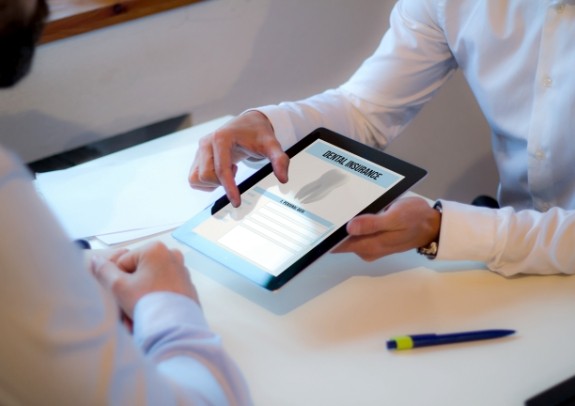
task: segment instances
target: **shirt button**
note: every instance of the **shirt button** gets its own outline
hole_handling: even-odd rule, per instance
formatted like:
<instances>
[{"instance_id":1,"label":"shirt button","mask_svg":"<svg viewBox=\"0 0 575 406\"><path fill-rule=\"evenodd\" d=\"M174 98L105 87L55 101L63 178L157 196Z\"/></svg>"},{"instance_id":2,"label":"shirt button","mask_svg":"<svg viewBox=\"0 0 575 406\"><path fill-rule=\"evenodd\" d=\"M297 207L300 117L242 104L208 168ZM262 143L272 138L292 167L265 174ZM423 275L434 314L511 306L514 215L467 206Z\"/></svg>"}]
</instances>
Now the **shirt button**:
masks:
<instances>
[{"instance_id":1,"label":"shirt button","mask_svg":"<svg viewBox=\"0 0 575 406\"><path fill-rule=\"evenodd\" d=\"M538 206L540 207L540 211L543 212L547 212L550 208L551 207L549 203L542 203Z\"/></svg>"},{"instance_id":2,"label":"shirt button","mask_svg":"<svg viewBox=\"0 0 575 406\"><path fill-rule=\"evenodd\" d=\"M550 76L545 76L543 79L543 86L547 87L548 88L552 86L553 81Z\"/></svg>"},{"instance_id":3,"label":"shirt button","mask_svg":"<svg viewBox=\"0 0 575 406\"><path fill-rule=\"evenodd\" d=\"M540 149L536 151L534 155L537 160L540 161L544 159L545 157L545 153Z\"/></svg>"},{"instance_id":4,"label":"shirt button","mask_svg":"<svg viewBox=\"0 0 575 406\"><path fill-rule=\"evenodd\" d=\"M565 8L565 4L562 3L562 4L557 5L556 10L558 14L562 14L563 13Z\"/></svg>"}]
</instances>

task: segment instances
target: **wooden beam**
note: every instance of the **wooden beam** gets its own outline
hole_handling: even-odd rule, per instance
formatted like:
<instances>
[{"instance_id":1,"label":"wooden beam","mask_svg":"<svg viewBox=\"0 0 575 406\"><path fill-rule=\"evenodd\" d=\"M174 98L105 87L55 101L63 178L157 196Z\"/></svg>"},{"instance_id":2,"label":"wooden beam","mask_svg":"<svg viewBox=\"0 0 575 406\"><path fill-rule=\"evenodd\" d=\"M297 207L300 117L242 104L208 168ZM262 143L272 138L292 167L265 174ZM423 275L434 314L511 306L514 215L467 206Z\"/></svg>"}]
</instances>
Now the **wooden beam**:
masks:
<instances>
[{"instance_id":1,"label":"wooden beam","mask_svg":"<svg viewBox=\"0 0 575 406\"><path fill-rule=\"evenodd\" d=\"M156 13L205 0L48 0L50 7L50 15L49 20L44 30L40 43L45 43L84 33L115 24L127 21Z\"/></svg>"}]
</instances>

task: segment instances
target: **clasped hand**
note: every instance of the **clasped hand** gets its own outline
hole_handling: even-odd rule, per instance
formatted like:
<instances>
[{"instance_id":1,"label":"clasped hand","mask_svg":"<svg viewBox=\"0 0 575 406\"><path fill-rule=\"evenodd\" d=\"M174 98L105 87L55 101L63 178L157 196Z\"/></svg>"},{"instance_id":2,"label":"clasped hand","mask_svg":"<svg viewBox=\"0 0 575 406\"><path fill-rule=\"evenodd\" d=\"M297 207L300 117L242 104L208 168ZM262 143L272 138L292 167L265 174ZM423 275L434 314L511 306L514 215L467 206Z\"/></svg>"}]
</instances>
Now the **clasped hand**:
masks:
<instances>
[{"instance_id":1,"label":"clasped hand","mask_svg":"<svg viewBox=\"0 0 575 406\"><path fill-rule=\"evenodd\" d=\"M172 292L187 296L199 303L197 292L190 278L190 274L185 266L182 253L178 250L169 249L163 244L159 242L154 242L140 248L129 250L122 250L99 254L97 251L91 254L91 263L90 268L93 274L103 287L111 292L121 310L129 319L133 319L134 309L138 300L150 292Z\"/></svg>"}]
</instances>

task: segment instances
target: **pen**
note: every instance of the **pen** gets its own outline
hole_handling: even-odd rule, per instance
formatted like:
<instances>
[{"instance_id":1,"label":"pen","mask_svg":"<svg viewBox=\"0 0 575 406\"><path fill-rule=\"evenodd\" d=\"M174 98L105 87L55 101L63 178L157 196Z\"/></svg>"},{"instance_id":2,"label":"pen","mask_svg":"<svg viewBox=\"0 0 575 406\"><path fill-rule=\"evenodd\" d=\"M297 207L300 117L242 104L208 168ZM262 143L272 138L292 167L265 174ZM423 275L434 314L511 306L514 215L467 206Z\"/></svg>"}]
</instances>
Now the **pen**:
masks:
<instances>
[{"instance_id":1,"label":"pen","mask_svg":"<svg viewBox=\"0 0 575 406\"><path fill-rule=\"evenodd\" d=\"M410 335L394 337L387 341L387 348L391 350L404 350L421 347L457 343L481 340L494 339L504 337L515 333L515 330L495 329L497 330L486 330L463 332L444 334L424 334Z\"/></svg>"}]
</instances>

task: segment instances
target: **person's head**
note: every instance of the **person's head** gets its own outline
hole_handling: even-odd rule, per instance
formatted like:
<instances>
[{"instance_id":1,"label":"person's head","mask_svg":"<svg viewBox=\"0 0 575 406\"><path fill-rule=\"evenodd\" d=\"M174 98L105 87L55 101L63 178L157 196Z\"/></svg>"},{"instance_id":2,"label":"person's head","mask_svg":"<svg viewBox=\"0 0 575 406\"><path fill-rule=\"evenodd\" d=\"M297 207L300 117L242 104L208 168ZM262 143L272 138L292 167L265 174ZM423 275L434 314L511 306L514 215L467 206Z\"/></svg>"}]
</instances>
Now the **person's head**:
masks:
<instances>
[{"instance_id":1,"label":"person's head","mask_svg":"<svg viewBox=\"0 0 575 406\"><path fill-rule=\"evenodd\" d=\"M36 44L42 31L48 12L48 6L46 0L0 0L0 87L9 87L15 84L29 72Z\"/></svg>"}]
</instances>

